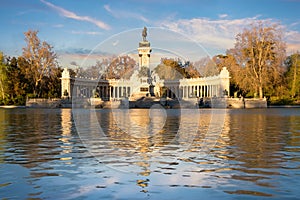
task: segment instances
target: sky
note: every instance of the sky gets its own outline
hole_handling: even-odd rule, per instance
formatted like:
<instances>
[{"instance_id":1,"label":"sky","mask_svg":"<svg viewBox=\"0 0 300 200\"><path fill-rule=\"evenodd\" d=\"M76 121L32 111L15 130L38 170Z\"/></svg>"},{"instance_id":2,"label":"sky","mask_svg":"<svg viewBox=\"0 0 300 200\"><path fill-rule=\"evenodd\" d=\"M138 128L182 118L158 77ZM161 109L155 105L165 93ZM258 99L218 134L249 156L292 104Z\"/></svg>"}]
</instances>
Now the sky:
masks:
<instances>
[{"instance_id":1,"label":"sky","mask_svg":"<svg viewBox=\"0 0 300 200\"><path fill-rule=\"evenodd\" d=\"M148 34L147 38L151 43L153 52L167 52L172 55L181 55L191 60L199 58L205 54L211 56L219 54L225 54L226 50L234 47L235 36L257 21L261 21L267 24L278 23L283 30L288 54L294 53L300 49L300 0L184 0L122 0L76 0L0 0L0 35L0 51L9 56L22 56L22 48L26 46L23 33L29 30L39 30L38 36L41 40L47 42L53 46L53 50L57 53L59 63L63 68L75 63L79 65L92 65L95 60L100 59L110 54L123 54L130 53L135 54L138 42L142 40L141 33L144 26L148 27Z\"/></svg>"}]
</instances>

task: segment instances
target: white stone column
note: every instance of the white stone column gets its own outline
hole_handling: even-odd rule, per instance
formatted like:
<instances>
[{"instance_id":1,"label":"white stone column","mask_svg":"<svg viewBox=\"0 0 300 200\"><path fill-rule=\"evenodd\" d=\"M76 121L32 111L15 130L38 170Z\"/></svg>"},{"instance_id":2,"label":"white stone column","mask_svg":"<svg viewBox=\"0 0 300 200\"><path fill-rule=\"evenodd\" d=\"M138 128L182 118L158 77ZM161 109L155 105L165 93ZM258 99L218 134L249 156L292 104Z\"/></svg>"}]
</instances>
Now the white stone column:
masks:
<instances>
[{"instance_id":1,"label":"white stone column","mask_svg":"<svg viewBox=\"0 0 300 200\"><path fill-rule=\"evenodd\" d=\"M186 84L185 89L185 97L187 100L188 96L188 86Z\"/></svg>"}]
</instances>

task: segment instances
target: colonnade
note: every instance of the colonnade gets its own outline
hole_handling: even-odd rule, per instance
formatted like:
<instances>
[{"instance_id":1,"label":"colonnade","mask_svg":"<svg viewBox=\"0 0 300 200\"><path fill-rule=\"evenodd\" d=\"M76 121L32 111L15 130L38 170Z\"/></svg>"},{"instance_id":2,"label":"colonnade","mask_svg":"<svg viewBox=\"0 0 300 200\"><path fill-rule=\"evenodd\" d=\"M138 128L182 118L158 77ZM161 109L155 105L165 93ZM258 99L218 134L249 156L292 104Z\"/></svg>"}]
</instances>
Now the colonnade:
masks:
<instances>
[{"instance_id":1,"label":"colonnade","mask_svg":"<svg viewBox=\"0 0 300 200\"><path fill-rule=\"evenodd\" d=\"M99 97L104 100L118 100L132 96L136 89L141 92L140 89L147 87L153 87L157 97L166 96L170 98L186 99L193 98L201 98L222 97L228 95L229 91L229 73L226 68L223 68L219 75L210 77L174 80L164 80L160 79L155 82L150 83L143 83L144 85L140 85L139 80L117 80L113 79L107 80L99 80L76 78L71 78L65 68L62 80L62 97L66 97L67 93L69 98L70 96L78 97Z\"/></svg>"},{"instance_id":2,"label":"colonnade","mask_svg":"<svg viewBox=\"0 0 300 200\"><path fill-rule=\"evenodd\" d=\"M155 87L159 87L161 92L160 96L165 96L171 98L187 99L192 98L198 97L199 98L203 98L220 97L224 95L224 88L217 84L193 84L189 83L181 84L183 83L173 84L169 84L167 82L161 83L156 85ZM99 97L104 100L119 99L126 98L131 96L133 91L133 87L128 84L124 86L120 84L110 85L109 82L104 82L93 85L89 84L85 84L82 81L81 84L77 84L72 87L76 89L73 92L73 96L80 97Z\"/></svg>"},{"instance_id":3,"label":"colonnade","mask_svg":"<svg viewBox=\"0 0 300 200\"><path fill-rule=\"evenodd\" d=\"M110 86L110 97L113 99L119 99L129 97L131 96L131 91L132 91L131 87L127 86Z\"/></svg>"},{"instance_id":4,"label":"colonnade","mask_svg":"<svg viewBox=\"0 0 300 200\"><path fill-rule=\"evenodd\" d=\"M165 92L166 96L170 98L174 98L176 97L180 99L185 99L198 97L199 98L204 98L217 97L221 96L220 90L220 86L218 85L184 85L174 86L170 85L172 86L165 86Z\"/></svg>"}]
</instances>

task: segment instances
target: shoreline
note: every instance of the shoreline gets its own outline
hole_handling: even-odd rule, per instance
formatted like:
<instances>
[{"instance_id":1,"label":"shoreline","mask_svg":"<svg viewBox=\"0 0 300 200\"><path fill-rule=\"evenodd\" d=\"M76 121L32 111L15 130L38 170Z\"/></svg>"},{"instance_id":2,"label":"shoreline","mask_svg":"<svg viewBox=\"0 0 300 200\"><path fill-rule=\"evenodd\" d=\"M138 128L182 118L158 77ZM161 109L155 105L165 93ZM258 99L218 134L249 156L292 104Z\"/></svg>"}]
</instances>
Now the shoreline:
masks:
<instances>
[{"instance_id":1,"label":"shoreline","mask_svg":"<svg viewBox=\"0 0 300 200\"><path fill-rule=\"evenodd\" d=\"M300 108L300 105L269 105L268 108Z\"/></svg>"},{"instance_id":2,"label":"shoreline","mask_svg":"<svg viewBox=\"0 0 300 200\"><path fill-rule=\"evenodd\" d=\"M0 109L2 108L7 109L24 108L47 108L45 107L32 107L24 106L8 105L2 105L1 104ZM269 105L265 108L300 108L300 105ZM58 109L67 108L73 108L71 107L57 107ZM240 109L238 108L226 108L229 109ZM100 109L106 109L104 108L97 108ZM239 108L242 109L247 109L247 108ZM129 108L132 109L136 109L134 108ZM147 109L146 106L145 109ZM54 109L56 108L51 108ZM202 109L204 108L199 108ZM248 110L249 109L251 108L248 108ZM142 106L141 108L143 108Z\"/></svg>"},{"instance_id":3,"label":"shoreline","mask_svg":"<svg viewBox=\"0 0 300 200\"><path fill-rule=\"evenodd\" d=\"M26 106L22 106L12 105L1 105L0 108L6 108L10 109L17 108L28 108Z\"/></svg>"}]
</instances>

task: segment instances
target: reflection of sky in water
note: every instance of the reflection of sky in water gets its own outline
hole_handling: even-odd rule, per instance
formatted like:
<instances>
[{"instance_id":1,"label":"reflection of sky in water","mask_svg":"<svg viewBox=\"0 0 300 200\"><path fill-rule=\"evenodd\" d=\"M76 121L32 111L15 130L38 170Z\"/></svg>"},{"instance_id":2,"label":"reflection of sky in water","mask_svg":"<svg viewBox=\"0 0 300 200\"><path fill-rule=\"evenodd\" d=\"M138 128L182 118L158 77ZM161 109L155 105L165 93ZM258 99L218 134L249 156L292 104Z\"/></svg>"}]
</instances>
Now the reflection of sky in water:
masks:
<instances>
[{"instance_id":1,"label":"reflection of sky in water","mask_svg":"<svg viewBox=\"0 0 300 200\"><path fill-rule=\"evenodd\" d=\"M179 113L173 110L151 110L128 110L132 113L125 116L129 124L135 124L131 131L147 128L152 120L159 122L152 137L142 135L134 135L123 133L118 128L118 117L108 110L96 110L94 117L90 116L90 111L77 109L83 122L76 122L76 126L82 125L83 130L92 130L88 137L93 137L90 146L83 145L75 130L75 124L71 121L77 117L70 109L56 110L47 110L22 109L6 111L0 110L0 130L2 131L0 147L1 162L0 167L0 198L23 198L68 199L78 198L109 199L203 199L261 198L265 196L270 196L280 199L289 198L297 198L299 194L299 182L300 110L278 109L229 110L226 114L223 131L208 156L198 155L199 149L212 121L212 110L200 110L200 116L198 126L199 130L188 148L184 147L177 139L180 121L185 118L184 113ZM109 141L105 140L87 125L87 121L91 122L95 116L97 124L100 124ZM101 148L109 144L110 153ZM189 125L182 130L189 131ZM109 162L101 164L101 159ZM190 112L189 118L195 118ZM88 114L91 118L87 120Z\"/></svg>"}]
</instances>

